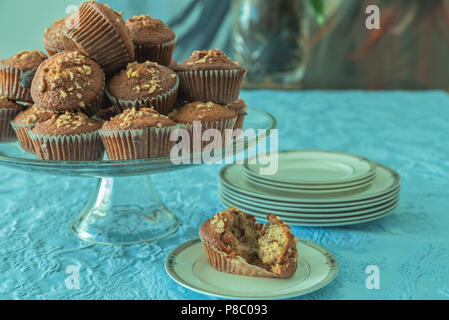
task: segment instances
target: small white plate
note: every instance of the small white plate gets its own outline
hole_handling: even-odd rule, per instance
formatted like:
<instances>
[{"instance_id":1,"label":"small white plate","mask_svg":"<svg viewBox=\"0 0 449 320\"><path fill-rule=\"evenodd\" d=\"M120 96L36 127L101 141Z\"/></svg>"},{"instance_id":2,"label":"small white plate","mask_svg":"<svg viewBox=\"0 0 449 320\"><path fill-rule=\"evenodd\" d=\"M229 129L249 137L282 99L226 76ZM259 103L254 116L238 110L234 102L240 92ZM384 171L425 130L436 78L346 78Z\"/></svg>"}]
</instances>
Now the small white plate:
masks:
<instances>
[{"instance_id":1,"label":"small white plate","mask_svg":"<svg viewBox=\"0 0 449 320\"><path fill-rule=\"evenodd\" d=\"M252 196L251 197L241 193L239 193L223 184L219 184L219 190L236 198L244 200L251 203L256 203L260 204L264 206L271 206L289 208L294 208L292 209L301 208L306 208L315 211L325 210L329 210L339 208L342 210L347 210L344 208L351 207L366 206L374 204L391 198L393 194L396 194L400 192L400 187L398 187L385 194L381 196L365 199L366 200L348 202L336 203L312 203L290 202L275 200L268 200L263 198Z\"/></svg>"},{"instance_id":2,"label":"small white plate","mask_svg":"<svg viewBox=\"0 0 449 320\"><path fill-rule=\"evenodd\" d=\"M295 275L289 279L280 279L258 278L229 274L217 271L209 264L200 239L194 239L174 249L167 257L165 261L165 268L170 277L179 284L191 290L216 297L234 299L255 299L259 300L266 299L284 299L304 295L317 290L327 285L337 276L339 269L338 263L334 255L329 251L316 243L303 239L298 239L298 250L300 258L298 258L298 269Z\"/></svg>"},{"instance_id":3,"label":"small white plate","mask_svg":"<svg viewBox=\"0 0 449 320\"><path fill-rule=\"evenodd\" d=\"M262 198L266 200L283 202L302 203L315 204L319 203L328 204L339 204L348 202L361 201L382 196L399 187L400 183L400 176L394 170L379 164L377 167L376 177L367 189L360 192L352 192L330 193L322 195L316 194L299 194L290 192L268 191L255 187L242 178L239 166L235 165L229 165L224 167L220 172L219 179L219 183L240 194L252 197Z\"/></svg>"},{"instance_id":4,"label":"small white plate","mask_svg":"<svg viewBox=\"0 0 449 320\"><path fill-rule=\"evenodd\" d=\"M353 207L331 208L302 208L298 207L294 208L290 207L285 207L276 204L270 205L242 199L234 195L229 194L225 191L219 189L218 196L237 207L241 206L249 208L254 208L255 210L268 213L281 212L286 216L291 216L297 218L333 218L349 216L353 216L356 214L363 214L380 208L396 201L399 197L399 192L392 193L390 197L378 202Z\"/></svg>"},{"instance_id":5,"label":"small white plate","mask_svg":"<svg viewBox=\"0 0 449 320\"><path fill-rule=\"evenodd\" d=\"M282 189L288 191L313 191L317 190L322 191L327 191L338 190L343 188L347 188L361 185L367 183L371 183L375 178L375 172L367 177L360 180L355 181L348 183L338 184L316 185L298 185L283 183L277 183L272 181L261 179L260 176L258 177L248 174L245 170L241 170L242 177L255 184L269 187Z\"/></svg>"},{"instance_id":6,"label":"small white plate","mask_svg":"<svg viewBox=\"0 0 449 320\"><path fill-rule=\"evenodd\" d=\"M278 152L278 171L273 175L260 175L262 169L269 166L258 163L252 164L252 159L243 165L243 169L249 173L267 180L279 183L288 183L302 185L344 183L359 180L371 174L375 171L375 164L369 160L352 154L333 151L309 150L290 150Z\"/></svg>"},{"instance_id":7,"label":"small white plate","mask_svg":"<svg viewBox=\"0 0 449 320\"><path fill-rule=\"evenodd\" d=\"M299 197L302 194L314 194L318 195L325 194L329 194L345 192L350 192L361 191L367 188L374 180L375 176L373 175L371 179L363 180L360 182L355 184L351 184L344 186L340 186L333 188L316 188L312 189L298 188L294 188L286 186L274 185L270 183L266 183L255 179L249 176L242 172L242 178L246 179L246 180L256 188L264 189L269 192L269 191L286 192L297 193Z\"/></svg>"},{"instance_id":8,"label":"small white plate","mask_svg":"<svg viewBox=\"0 0 449 320\"><path fill-rule=\"evenodd\" d=\"M363 221L391 212L396 209L399 203L399 198L395 199L384 205L372 209L359 212L354 212L350 215L342 216L337 215L330 217L316 217L314 213L307 216L304 214L301 215L289 212L279 211L273 210L269 211L264 208L258 208L254 206L247 206L239 204L224 197L220 196L219 197L220 202L226 207L234 206L245 212L253 215L260 219L266 220L267 213L270 212L280 217L284 221L288 223L319 223L317 224L326 223L337 223L343 226L346 222Z\"/></svg>"}]
</instances>

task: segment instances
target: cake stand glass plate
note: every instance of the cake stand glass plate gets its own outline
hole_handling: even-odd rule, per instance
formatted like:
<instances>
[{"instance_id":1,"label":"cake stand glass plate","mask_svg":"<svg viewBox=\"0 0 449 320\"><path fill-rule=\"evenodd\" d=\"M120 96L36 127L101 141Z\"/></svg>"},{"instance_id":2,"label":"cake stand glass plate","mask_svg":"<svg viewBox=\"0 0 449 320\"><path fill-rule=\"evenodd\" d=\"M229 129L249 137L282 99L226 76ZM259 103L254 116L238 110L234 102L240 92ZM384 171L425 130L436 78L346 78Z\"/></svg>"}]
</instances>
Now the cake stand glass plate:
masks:
<instances>
[{"instance_id":1,"label":"cake stand glass plate","mask_svg":"<svg viewBox=\"0 0 449 320\"><path fill-rule=\"evenodd\" d=\"M216 270L209 264L200 239L192 240L174 249L167 257L165 263L165 268L170 277L179 284L193 291L216 297L234 299L243 299L247 300L254 299L260 300L265 299L283 299L296 297L313 292L327 285L337 276L339 269L338 263L334 255L322 246L307 240L298 238L298 249L299 255L297 272L292 278L288 279L257 278L224 273Z\"/></svg>"},{"instance_id":2,"label":"cake stand glass plate","mask_svg":"<svg viewBox=\"0 0 449 320\"><path fill-rule=\"evenodd\" d=\"M72 230L78 238L89 242L104 244L132 244L157 240L174 234L179 229L179 219L160 200L154 185L151 180L151 175L171 171L183 169L197 165L196 159L201 159L201 154L190 154L182 160L188 160L189 164L176 164L168 157L120 161L85 161L81 162L49 161L39 160L34 156L23 151L17 143L0 144L0 166L6 166L34 173L42 173L52 175L91 177L99 179L97 185L85 207L72 224ZM256 134L248 138L242 136L234 140L230 147L234 154L238 154L264 140L276 126L276 120L268 113L249 107L245 121L244 130L249 129L255 130ZM218 150L214 150L214 154L225 154L225 148Z\"/></svg>"}]
</instances>

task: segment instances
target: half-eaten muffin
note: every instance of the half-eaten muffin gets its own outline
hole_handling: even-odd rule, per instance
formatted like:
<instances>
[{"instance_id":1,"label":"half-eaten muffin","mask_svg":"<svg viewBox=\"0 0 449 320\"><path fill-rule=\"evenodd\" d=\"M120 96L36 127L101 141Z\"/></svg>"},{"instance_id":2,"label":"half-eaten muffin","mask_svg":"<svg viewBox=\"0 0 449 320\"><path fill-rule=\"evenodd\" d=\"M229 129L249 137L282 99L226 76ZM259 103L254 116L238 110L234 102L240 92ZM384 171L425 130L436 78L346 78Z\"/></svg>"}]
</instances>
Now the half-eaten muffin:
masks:
<instances>
[{"instance_id":1,"label":"half-eaten muffin","mask_svg":"<svg viewBox=\"0 0 449 320\"><path fill-rule=\"evenodd\" d=\"M255 217L245 213L234 207L230 207L214 216L203 224L200 231L200 236L210 264L218 271L229 273L256 277L289 278L293 276L297 269L297 262L298 254L296 246L296 241L291 231L291 227L286 224L273 214L268 214L268 224L257 223Z\"/></svg>"}]
</instances>

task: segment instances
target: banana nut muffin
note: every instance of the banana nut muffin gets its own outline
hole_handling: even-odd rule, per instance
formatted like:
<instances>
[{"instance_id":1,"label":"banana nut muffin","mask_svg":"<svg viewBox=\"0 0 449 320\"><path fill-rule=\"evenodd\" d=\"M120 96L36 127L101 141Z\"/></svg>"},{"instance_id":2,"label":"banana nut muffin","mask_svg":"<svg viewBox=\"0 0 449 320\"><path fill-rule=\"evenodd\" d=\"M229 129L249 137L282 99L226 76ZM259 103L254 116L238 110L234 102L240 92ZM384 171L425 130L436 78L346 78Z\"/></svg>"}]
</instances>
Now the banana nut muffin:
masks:
<instances>
[{"instance_id":1,"label":"banana nut muffin","mask_svg":"<svg viewBox=\"0 0 449 320\"><path fill-rule=\"evenodd\" d=\"M27 102L33 102L30 92L30 87L35 73L40 64L47 59L47 56L42 52L38 50L27 50L16 53L13 57L0 61L0 96L4 96L11 100Z\"/></svg>"},{"instance_id":2,"label":"banana nut muffin","mask_svg":"<svg viewBox=\"0 0 449 320\"><path fill-rule=\"evenodd\" d=\"M106 74L111 74L123 68L130 62L134 61L134 47L130 33L121 14L111 8L106 4L99 3L95 1L89 1L83 3L77 12L74 13L67 18L67 37L75 44L76 48L97 62L103 69ZM71 45L66 49L74 49Z\"/></svg>"},{"instance_id":3,"label":"banana nut muffin","mask_svg":"<svg viewBox=\"0 0 449 320\"><path fill-rule=\"evenodd\" d=\"M44 46L46 50L50 56L66 50L67 44L70 40L65 36L66 28L66 18L62 18L57 20L47 29L45 28L43 42L44 40Z\"/></svg>"},{"instance_id":4,"label":"banana nut muffin","mask_svg":"<svg viewBox=\"0 0 449 320\"><path fill-rule=\"evenodd\" d=\"M16 136L10 122L11 122L18 113L25 109L25 107L21 105L9 100L5 96L0 96L0 143L7 142L11 142L16 140Z\"/></svg>"},{"instance_id":5,"label":"banana nut muffin","mask_svg":"<svg viewBox=\"0 0 449 320\"><path fill-rule=\"evenodd\" d=\"M139 15L131 18L127 20L126 24L130 32L134 44L135 58L137 62L153 61L165 66L169 65L171 61L176 42L176 35L168 26L158 19L153 19L148 15Z\"/></svg>"},{"instance_id":6,"label":"banana nut muffin","mask_svg":"<svg viewBox=\"0 0 449 320\"><path fill-rule=\"evenodd\" d=\"M30 108L26 110L19 113L13 120L11 124L16 134L20 144L23 149L27 152L34 153L34 147L30 137L29 136L29 131L38 123L46 121L52 118L56 114L46 110L35 105Z\"/></svg>"},{"instance_id":7,"label":"banana nut muffin","mask_svg":"<svg viewBox=\"0 0 449 320\"><path fill-rule=\"evenodd\" d=\"M74 111L81 111L91 115L95 115L102 105L104 96L105 76L102 70L98 64L77 51L65 51L52 56L39 67L32 83L31 92L34 102L44 109L55 112Z\"/></svg>"},{"instance_id":8,"label":"banana nut muffin","mask_svg":"<svg viewBox=\"0 0 449 320\"><path fill-rule=\"evenodd\" d=\"M125 110L122 114L118 115L107 122L103 126L100 133L104 143L109 160L119 160L138 159L168 156L174 144L170 139L171 132L176 128L176 123L171 120L166 116L160 114L152 108L142 108L138 110L135 108Z\"/></svg>"},{"instance_id":9,"label":"banana nut muffin","mask_svg":"<svg viewBox=\"0 0 449 320\"><path fill-rule=\"evenodd\" d=\"M191 146L183 145L184 148L190 147L191 152L200 152L201 150L196 150L194 146L201 146L202 150L211 143L208 141L194 141L194 139L202 139L204 133L210 129L217 129L220 133L223 140L214 140L213 148L218 149L222 148L233 140L233 136L228 136L231 138L227 138L227 130L231 130L234 129L238 116L236 112L231 109L221 105L211 102L203 103L205 102L195 101L184 106L174 111L169 115L172 120L180 124L187 124L186 129L189 133L190 137L190 141L184 141L184 143L189 143Z\"/></svg>"},{"instance_id":10,"label":"banana nut muffin","mask_svg":"<svg viewBox=\"0 0 449 320\"><path fill-rule=\"evenodd\" d=\"M205 222L200 229L200 236L210 264L218 271L256 277L289 278L296 274L298 253L295 240L290 227L273 214L268 214L268 224L257 223L254 216L245 213L236 208L230 207Z\"/></svg>"},{"instance_id":11,"label":"banana nut muffin","mask_svg":"<svg viewBox=\"0 0 449 320\"><path fill-rule=\"evenodd\" d=\"M238 99L243 81L247 71L236 62L230 61L232 60L219 49L210 50L194 51L192 56L178 66L177 71L181 81L180 94L181 98L188 101L212 101L216 103L225 104L232 103Z\"/></svg>"},{"instance_id":12,"label":"banana nut muffin","mask_svg":"<svg viewBox=\"0 0 449 320\"><path fill-rule=\"evenodd\" d=\"M130 109L131 108L152 107L161 114L167 114L174 109L178 91L179 83L177 75L171 70L154 62L147 61L143 63L130 63L125 70L123 70L112 78L109 83L106 92L113 105L120 110Z\"/></svg>"},{"instance_id":13,"label":"banana nut muffin","mask_svg":"<svg viewBox=\"0 0 449 320\"><path fill-rule=\"evenodd\" d=\"M33 142L35 152L39 159L44 160L71 161L98 161L102 159L104 154L104 148L99 134L99 130L104 122L91 119L86 115L80 112L76 113L66 112L63 114L54 115L51 119L37 124L29 133L30 137Z\"/></svg>"}]
</instances>

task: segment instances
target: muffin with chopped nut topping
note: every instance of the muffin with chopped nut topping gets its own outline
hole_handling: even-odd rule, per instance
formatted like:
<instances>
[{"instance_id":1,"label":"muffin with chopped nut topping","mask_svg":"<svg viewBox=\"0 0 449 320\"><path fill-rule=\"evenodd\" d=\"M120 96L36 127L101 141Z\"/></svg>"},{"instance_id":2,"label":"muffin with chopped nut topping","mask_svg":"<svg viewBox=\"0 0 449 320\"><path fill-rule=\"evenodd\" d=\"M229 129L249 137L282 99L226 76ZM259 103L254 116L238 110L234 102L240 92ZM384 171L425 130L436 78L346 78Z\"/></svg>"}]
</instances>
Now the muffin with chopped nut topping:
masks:
<instances>
[{"instance_id":1,"label":"muffin with chopped nut topping","mask_svg":"<svg viewBox=\"0 0 449 320\"><path fill-rule=\"evenodd\" d=\"M175 142L170 141L170 135L177 127L176 123L166 116L160 114L152 108L142 108L138 110L135 108L125 110L122 114L113 118L102 126L100 134L104 144L109 160L118 160L141 159L168 156Z\"/></svg>"},{"instance_id":2,"label":"muffin with chopped nut topping","mask_svg":"<svg viewBox=\"0 0 449 320\"><path fill-rule=\"evenodd\" d=\"M76 48L97 62L103 69L106 74L112 74L122 69L129 63L135 60L134 53L134 47L130 33L122 16L122 13L114 10L105 4L94 1L87 1L82 4L77 12L70 15L66 20L67 36L76 46ZM70 44L66 49L71 49L73 48Z\"/></svg>"},{"instance_id":3,"label":"muffin with chopped nut topping","mask_svg":"<svg viewBox=\"0 0 449 320\"><path fill-rule=\"evenodd\" d=\"M47 56L42 52L38 50L26 50L18 53L12 57L4 60L0 60L0 96L4 96L10 100L28 102L33 102L30 92L30 87L36 71L40 64L46 60Z\"/></svg>"},{"instance_id":4,"label":"muffin with chopped nut topping","mask_svg":"<svg viewBox=\"0 0 449 320\"><path fill-rule=\"evenodd\" d=\"M237 121L238 115L235 111L225 106L211 102L203 102L197 101L185 105L179 109L175 110L169 115L172 120L179 124L184 124L190 135L190 150L193 152L199 152L202 150L194 150L194 145L199 145L203 148L211 142L207 141L203 141L200 143L194 144L192 140L196 137L202 137L205 132L210 129L214 129L218 130L222 137L222 140L214 140L214 148L220 148L231 142L234 138L229 134L233 134L233 130ZM227 140L227 132L229 138ZM221 141L221 145L217 144Z\"/></svg>"},{"instance_id":5,"label":"muffin with chopped nut topping","mask_svg":"<svg viewBox=\"0 0 449 320\"><path fill-rule=\"evenodd\" d=\"M177 75L171 70L154 62L147 61L143 63L130 63L125 70L123 70L112 78L108 84L106 92L113 105L120 111L133 108L152 107L160 113L166 115L174 109L175 104L177 97L179 82Z\"/></svg>"},{"instance_id":6,"label":"muffin with chopped nut topping","mask_svg":"<svg viewBox=\"0 0 449 320\"><path fill-rule=\"evenodd\" d=\"M29 136L29 130L33 129L37 123L46 121L52 118L56 113L43 109L36 105L35 105L30 108L26 110L19 113L14 119L11 123L11 125L15 132L21 146L24 150L30 153L34 153L34 147L30 137Z\"/></svg>"},{"instance_id":7,"label":"muffin with chopped nut topping","mask_svg":"<svg viewBox=\"0 0 449 320\"><path fill-rule=\"evenodd\" d=\"M80 112L75 113L71 112L66 112L63 114L54 114L51 119L37 124L33 129L29 131L29 135L33 143L36 154L40 160L61 161L97 161L102 160L104 153L104 148L99 134L99 130L104 122L91 119L86 115Z\"/></svg>"},{"instance_id":8,"label":"muffin with chopped nut topping","mask_svg":"<svg viewBox=\"0 0 449 320\"><path fill-rule=\"evenodd\" d=\"M43 63L38 69L32 83L31 92L34 102L44 109L55 112L76 111L81 111L89 115L95 115L102 105L104 97L105 76L99 65L94 61L77 51L65 51L54 55Z\"/></svg>"},{"instance_id":9,"label":"muffin with chopped nut topping","mask_svg":"<svg viewBox=\"0 0 449 320\"><path fill-rule=\"evenodd\" d=\"M25 109L25 107L7 99L6 97L0 96L0 143L16 141L16 136L10 122L11 122L18 113Z\"/></svg>"},{"instance_id":10,"label":"muffin with chopped nut topping","mask_svg":"<svg viewBox=\"0 0 449 320\"><path fill-rule=\"evenodd\" d=\"M190 101L212 101L216 103L225 104L232 103L238 99L243 81L247 71L236 62L230 61L232 60L219 49L210 50L194 51L191 57L177 66L177 73L180 78L180 97L185 100Z\"/></svg>"},{"instance_id":11,"label":"muffin with chopped nut topping","mask_svg":"<svg viewBox=\"0 0 449 320\"><path fill-rule=\"evenodd\" d=\"M44 36L43 40L45 49L50 56L57 54L57 53L65 51L68 45L67 42L71 41L65 36L66 27L66 18L62 18L55 21L49 28L44 30Z\"/></svg>"},{"instance_id":12,"label":"muffin with chopped nut topping","mask_svg":"<svg viewBox=\"0 0 449 320\"><path fill-rule=\"evenodd\" d=\"M257 277L280 278L290 278L296 273L298 254L296 241L290 227L278 217L272 214L268 214L268 223L265 225L257 222L254 216L247 214L236 208L230 207L205 222L200 229L200 236L208 259L212 267L222 272Z\"/></svg>"},{"instance_id":13,"label":"muffin with chopped nut topping","mask_svg":"<svg viewBox=\"0 0 449 320\"><path fill-rule=\"evenodd\" d=\"M127 20L126 25L130 31L131 37L134 44L135 58L137 62L153 61L165 66L170 65L176 42L176 34L165 24L161 20L152 18L148 15L143 14L143 15L133 17Z\"/></svg>"}]
</instances>

